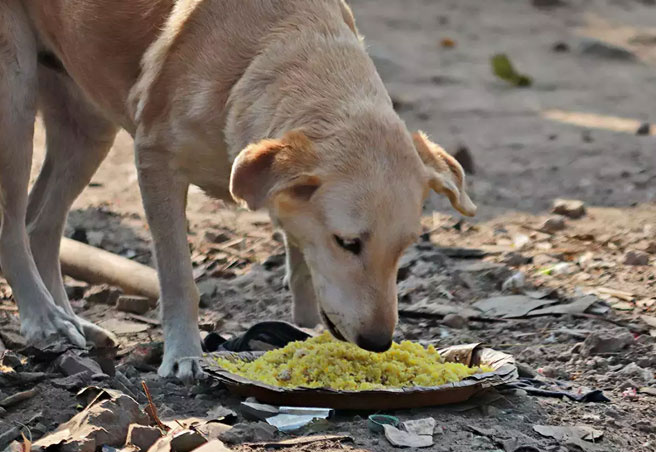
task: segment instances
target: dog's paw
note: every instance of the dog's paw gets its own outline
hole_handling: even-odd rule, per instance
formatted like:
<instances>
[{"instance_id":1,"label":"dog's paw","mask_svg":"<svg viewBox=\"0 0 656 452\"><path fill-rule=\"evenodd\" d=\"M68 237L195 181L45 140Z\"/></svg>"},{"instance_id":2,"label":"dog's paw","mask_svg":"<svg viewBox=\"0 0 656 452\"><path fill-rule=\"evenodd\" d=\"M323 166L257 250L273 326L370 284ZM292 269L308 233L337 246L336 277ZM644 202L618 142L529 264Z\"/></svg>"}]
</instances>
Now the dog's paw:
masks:
<instances>
[{"instance_id":1,"label":"dog's paw","mask_svg":"<svg viewBox=\"0 0 656 452\"><path fill-rule=\"evenodd\" d=\"M158 375L165 378L176 378L188 385L192 384L197 381L205 378L206 376L200 365L201 357L183 357L177 358L169 357L165 357L161 365L158 370Z\"/></svg>"},{"instance_id":2,"label":"dog's paw","mask_svg":"<svg viewBox=\"0 0 656 452\"><path fill-rule=\"evenodd\" d=\"M59 338L80 348L84 348L86 344L86 340L81 326L77 317L69 314L59 307L54 305L44 304L42 308L37 311L24 316L21 320L21 333L30 344L39 345L49 345L53 338Z\"/></svg>"},{"instance_id":3,"label":"dog's paw","mask_svg":"<svg viewBox=\"0 0 656 452\"><path fill-rule=\"evenodd\" d=\"M77 317L79 323L85 336L87 345L93 346L98 349L109 349L118 347L118 341L114 334L84 319Z\"/></svg>"},{"instance_id":4,"label":"dog's paw","mask_svg":"<svg viewBox=\"0 0 656 452\"><path fill-rule=\"evenodd\" d=\"M166 338L163 360L158 372L161 377L169 377L176 378L187 384L191 384L205 376L200 364L202 353L200 337L196 328L190 332L185 332L178 330L176 335L173 334Z\"/></svg>"}]
</instances>

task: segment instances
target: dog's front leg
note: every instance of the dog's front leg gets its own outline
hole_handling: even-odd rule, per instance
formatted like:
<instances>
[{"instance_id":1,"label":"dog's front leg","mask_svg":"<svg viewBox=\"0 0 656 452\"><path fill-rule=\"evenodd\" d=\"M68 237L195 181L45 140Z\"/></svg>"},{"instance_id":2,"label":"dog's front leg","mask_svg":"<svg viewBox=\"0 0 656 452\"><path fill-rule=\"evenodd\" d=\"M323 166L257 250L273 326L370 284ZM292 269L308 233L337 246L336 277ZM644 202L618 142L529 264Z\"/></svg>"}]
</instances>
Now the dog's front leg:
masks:
<instances>
[{"instance_id":1,"label":"dog's front leg","mask_svg":"<svg viewBox=\"0 0 656 452\"><path fill-rule=\"evenodd\" d=\"M159 369L160 376L169 377L176 377L186 382L191 382L203 375L199 362L202 353L198 323L198 312L199 294L193 278L192 267L186 232L186 198L189 185L187 180L173 168L171 152L167 149L140 145L137 138L136 154L139 182L148 223L152 234L160 286L160 298L162 322L165 344L163 361Z\"/></svg>"},{"instance_id":2,"label":"dog's front leg","mask_svg":"<svg viewBox=\"0 0 656 452\"><path fill-rule=\"evenodd\" d=\"M312 277L309 269L301 251L287 239L285 240L286 250L286 280L292 293L293 305L293 321L299 326L308 328L312 328L321 323L319 308L312 281Z\"/></svg>"}]
</instances>

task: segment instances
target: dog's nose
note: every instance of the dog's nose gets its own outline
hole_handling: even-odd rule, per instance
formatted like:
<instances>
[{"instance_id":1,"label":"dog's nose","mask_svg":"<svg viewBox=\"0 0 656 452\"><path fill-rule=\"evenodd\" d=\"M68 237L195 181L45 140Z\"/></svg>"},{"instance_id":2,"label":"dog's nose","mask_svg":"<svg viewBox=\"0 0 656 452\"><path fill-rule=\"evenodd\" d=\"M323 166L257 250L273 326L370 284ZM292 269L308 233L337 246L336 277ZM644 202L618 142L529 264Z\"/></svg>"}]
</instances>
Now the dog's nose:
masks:
<instances>
[{"instance_id":1,"label":"dog's nose","mask_svg":"<svg viewBox=\"0 0 656 452\"><path fill-rule=\"evenodd\" d=\"M387 335L362 335L362 334L358 336L356 343L359 347L365 350L373 352L381 353L389 350L392 344L392 339Z\"/></svg>"}]
</instances>

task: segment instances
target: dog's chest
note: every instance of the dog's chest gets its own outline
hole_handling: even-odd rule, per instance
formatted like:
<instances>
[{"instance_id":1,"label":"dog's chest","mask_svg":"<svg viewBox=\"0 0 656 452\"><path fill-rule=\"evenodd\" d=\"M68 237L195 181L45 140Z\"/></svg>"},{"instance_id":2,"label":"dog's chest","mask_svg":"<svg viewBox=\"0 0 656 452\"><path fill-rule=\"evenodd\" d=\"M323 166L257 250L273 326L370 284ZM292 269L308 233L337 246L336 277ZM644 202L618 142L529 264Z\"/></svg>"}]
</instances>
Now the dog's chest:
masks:
<instances>
[{"instance_id":1,"label":"dog's chest","mask_svg":"<svg viewBox=\"0 0 656 452\"><path fill-rule=\"evenodd\" d=\"M180 172L190 183L203 189L210 197L226 200L232 200L229 190L229 186L232 161L229 155L227 147L223 138L223 133L219 131L220 137L210 141L192 139L197 135L188 134L184 143L176 147L173 163L176 167L176 171Z\"/></svg>"}]
</instances>

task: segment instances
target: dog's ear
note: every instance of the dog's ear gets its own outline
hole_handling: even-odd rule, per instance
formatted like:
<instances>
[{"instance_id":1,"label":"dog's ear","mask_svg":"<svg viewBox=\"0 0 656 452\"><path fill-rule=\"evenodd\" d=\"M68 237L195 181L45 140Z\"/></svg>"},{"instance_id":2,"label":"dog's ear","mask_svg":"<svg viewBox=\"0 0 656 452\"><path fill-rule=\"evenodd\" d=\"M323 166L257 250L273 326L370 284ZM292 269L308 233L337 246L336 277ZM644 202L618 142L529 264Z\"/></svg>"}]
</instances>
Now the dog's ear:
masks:
<instances>
[{"instance_id":1,"label":"dog's ear","mask_svg":"<svg viewBox=\"0 0 656 452\"><path fill-rule=\"evenodd\" d=\"M415 147L428 173L428 183L431 189L438 193L446 195L454 208L464 215L469 216L475 215L477 209L476 205L472 202L465 190L465 174L460 164L450 155L438 145L430 141L424 133L420 131L413 134L413 139Z\"/></svg>"},{"instance_id":2,"label":"dog's ear","mask_svg":"<svg viewBox=\"0 0 656 452\"><path fill-rule=\"evenodd\" d=\"M308 200L320 186L320 179L310 173L316 166L317 157L311 141L301 132L297 131L287 132L281 139L266 139L248 146L240 152L233 164L230 183L230 193L236 201L244 204L251 210L256 210L265 206L274 195L284 193L294 199L303 200Z\"/></svg>"}]
</instances>

